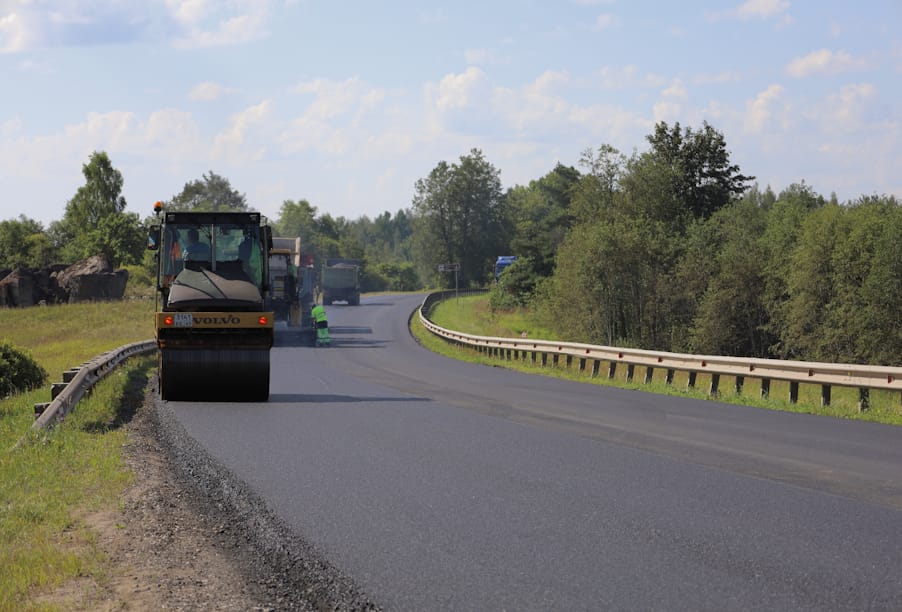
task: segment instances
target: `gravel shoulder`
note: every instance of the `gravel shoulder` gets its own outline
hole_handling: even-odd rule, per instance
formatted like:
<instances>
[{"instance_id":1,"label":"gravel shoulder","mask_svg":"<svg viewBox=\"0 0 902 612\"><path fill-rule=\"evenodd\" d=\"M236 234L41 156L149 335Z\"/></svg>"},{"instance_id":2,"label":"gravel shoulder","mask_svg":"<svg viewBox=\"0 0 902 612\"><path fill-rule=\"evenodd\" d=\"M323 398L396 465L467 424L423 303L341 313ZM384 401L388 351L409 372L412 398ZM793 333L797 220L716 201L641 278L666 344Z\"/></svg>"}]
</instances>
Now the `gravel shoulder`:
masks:
<instances>
[{"instance_id":1,"label":"gravel shoulder","mask_svg":"<svg viewBox=\"0 0 902 612\"><path fill-rule=\"evenodd\" d=\"M69 584L39 600L62 609L125 610L370 610L378 609L351 581L323 559L321 555L279 521L242 483L236 481L189 438L156 395L154 382L149 383L143 406L127 422L129 442L124 450L125 462L136 478L123 496L118 511L98 513L82 518L96 535L95 545L108 556L109 574L98 582L86 579Z\"/></svg>"}]
</instances>

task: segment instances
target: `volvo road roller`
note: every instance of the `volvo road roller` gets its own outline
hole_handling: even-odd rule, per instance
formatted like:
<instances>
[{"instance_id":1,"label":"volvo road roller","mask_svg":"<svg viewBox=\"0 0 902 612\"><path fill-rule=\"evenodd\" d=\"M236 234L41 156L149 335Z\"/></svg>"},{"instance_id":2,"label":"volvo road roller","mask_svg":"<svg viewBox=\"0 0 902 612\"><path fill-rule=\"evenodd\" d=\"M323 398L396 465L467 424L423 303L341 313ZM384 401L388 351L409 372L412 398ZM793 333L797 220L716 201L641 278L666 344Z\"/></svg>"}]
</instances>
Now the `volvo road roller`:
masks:
<instances>
[{"instance_id":1,"label":"volvo road roller","mask_svg":"<svg viewBox=\"0 0 902 612\"><path fill-rule=\"evenodd\" d=\"M159 386L162 399L193 401L267 401L269 394L270 352L273 342L273 313L264 309L268 278L269 251L272 243L271 231L258 212L168 212L158 202L155 207L160 223L151 227L148 248L155 251L158 264L156 322L156 338L159 349Z\"/></svg>"}]
</instances>

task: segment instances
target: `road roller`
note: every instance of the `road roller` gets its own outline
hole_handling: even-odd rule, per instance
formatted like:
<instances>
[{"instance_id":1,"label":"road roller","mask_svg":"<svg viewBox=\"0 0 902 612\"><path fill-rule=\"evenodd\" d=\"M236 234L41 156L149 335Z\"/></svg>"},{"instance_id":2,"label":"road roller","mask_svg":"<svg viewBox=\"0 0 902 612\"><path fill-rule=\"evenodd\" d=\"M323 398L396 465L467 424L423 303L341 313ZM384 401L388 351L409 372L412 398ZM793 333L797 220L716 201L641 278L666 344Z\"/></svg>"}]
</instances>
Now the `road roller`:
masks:
<instances>
[{"instance_id":1,"label":"road roller","mask_svg":"<svg viewBox=\"0 0 902 612\"><path fill-rule=\"evenodd\" d=\"M265 310L265 297L269 280L269 252L272 242L271 230L258 212L231 212L165 211L158 201L154 206L158 222L150 227L147 248L154 251L158 269L155 326L159 360L159 388L162 399L184 401L267 401L269 396L270 352L273 342L273 312Z\"/></svg>"}]
</instances>

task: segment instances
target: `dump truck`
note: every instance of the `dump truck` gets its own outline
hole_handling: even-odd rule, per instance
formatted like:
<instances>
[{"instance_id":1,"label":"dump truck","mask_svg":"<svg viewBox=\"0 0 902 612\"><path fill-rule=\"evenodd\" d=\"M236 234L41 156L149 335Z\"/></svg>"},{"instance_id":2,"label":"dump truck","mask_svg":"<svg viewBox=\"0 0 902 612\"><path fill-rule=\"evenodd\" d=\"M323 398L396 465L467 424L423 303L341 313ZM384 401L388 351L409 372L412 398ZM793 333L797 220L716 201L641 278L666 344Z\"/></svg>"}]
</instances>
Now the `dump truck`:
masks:
<instances>
[{"instance_id":1,"label":"dump truck","mask_svg":"<svg viewBox=\"0 0 902 612\"><path fill-rule=\"evenodd\" d=\"M270 352L273 342L273 312L266 310L264 297L268 288L271 231L258 212L165 212L158 202L155 207L159 223L150 227L148 248L156 252L158 274L155 326L159 360L158 372L160 395L165 400L267 401L269 394Z\"/></svg>"},{"instance_id":2,"label":"dump truck","mask_svg":"<svg viewBox=\"0 0 902 612\"><path fill-rule=\"evenodd\" d=\"M286 321L289 327L312 328L312 318L310 314L314 299L314 278L313 255L301 253L301 237L273 237L273 244L269 254L270 288L267 299L268 309L273 310L277 321Z\"/></svg>"},{"instance_id":3,"label":"dump truck","mask_svg":"<svg viewBox=\"0 0 902 612\"><path fill-rule=\"evenodd\" d=\"M359 272L359 261L352 259L329 258L323 269L321 279L322 299L323 305L330 305L336 301L343 301L350 305L359 305L360 297Z\"/></svg>"}]
</instances>

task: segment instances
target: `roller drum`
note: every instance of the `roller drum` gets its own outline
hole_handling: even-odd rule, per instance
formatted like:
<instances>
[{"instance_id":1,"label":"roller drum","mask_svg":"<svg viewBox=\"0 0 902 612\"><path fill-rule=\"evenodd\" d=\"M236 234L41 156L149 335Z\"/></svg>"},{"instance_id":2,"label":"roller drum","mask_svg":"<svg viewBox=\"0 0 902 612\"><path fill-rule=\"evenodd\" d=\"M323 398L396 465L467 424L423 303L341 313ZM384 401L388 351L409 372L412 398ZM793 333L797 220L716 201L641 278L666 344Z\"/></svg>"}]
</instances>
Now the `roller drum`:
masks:
<instances>
[{"instance_id":1,"label":"roller drum","mask_svg":"<svg viewBox=\"0 0 902 612\"><path fill-rule=\"evenodd\" d=\"M230 348L164 348L160 350L160 365L159 369L161 396L163 400L190 401L239 401L266 402L269 395L270 363L270 353L268 348Z\"/></svg>"}]
</instances>

